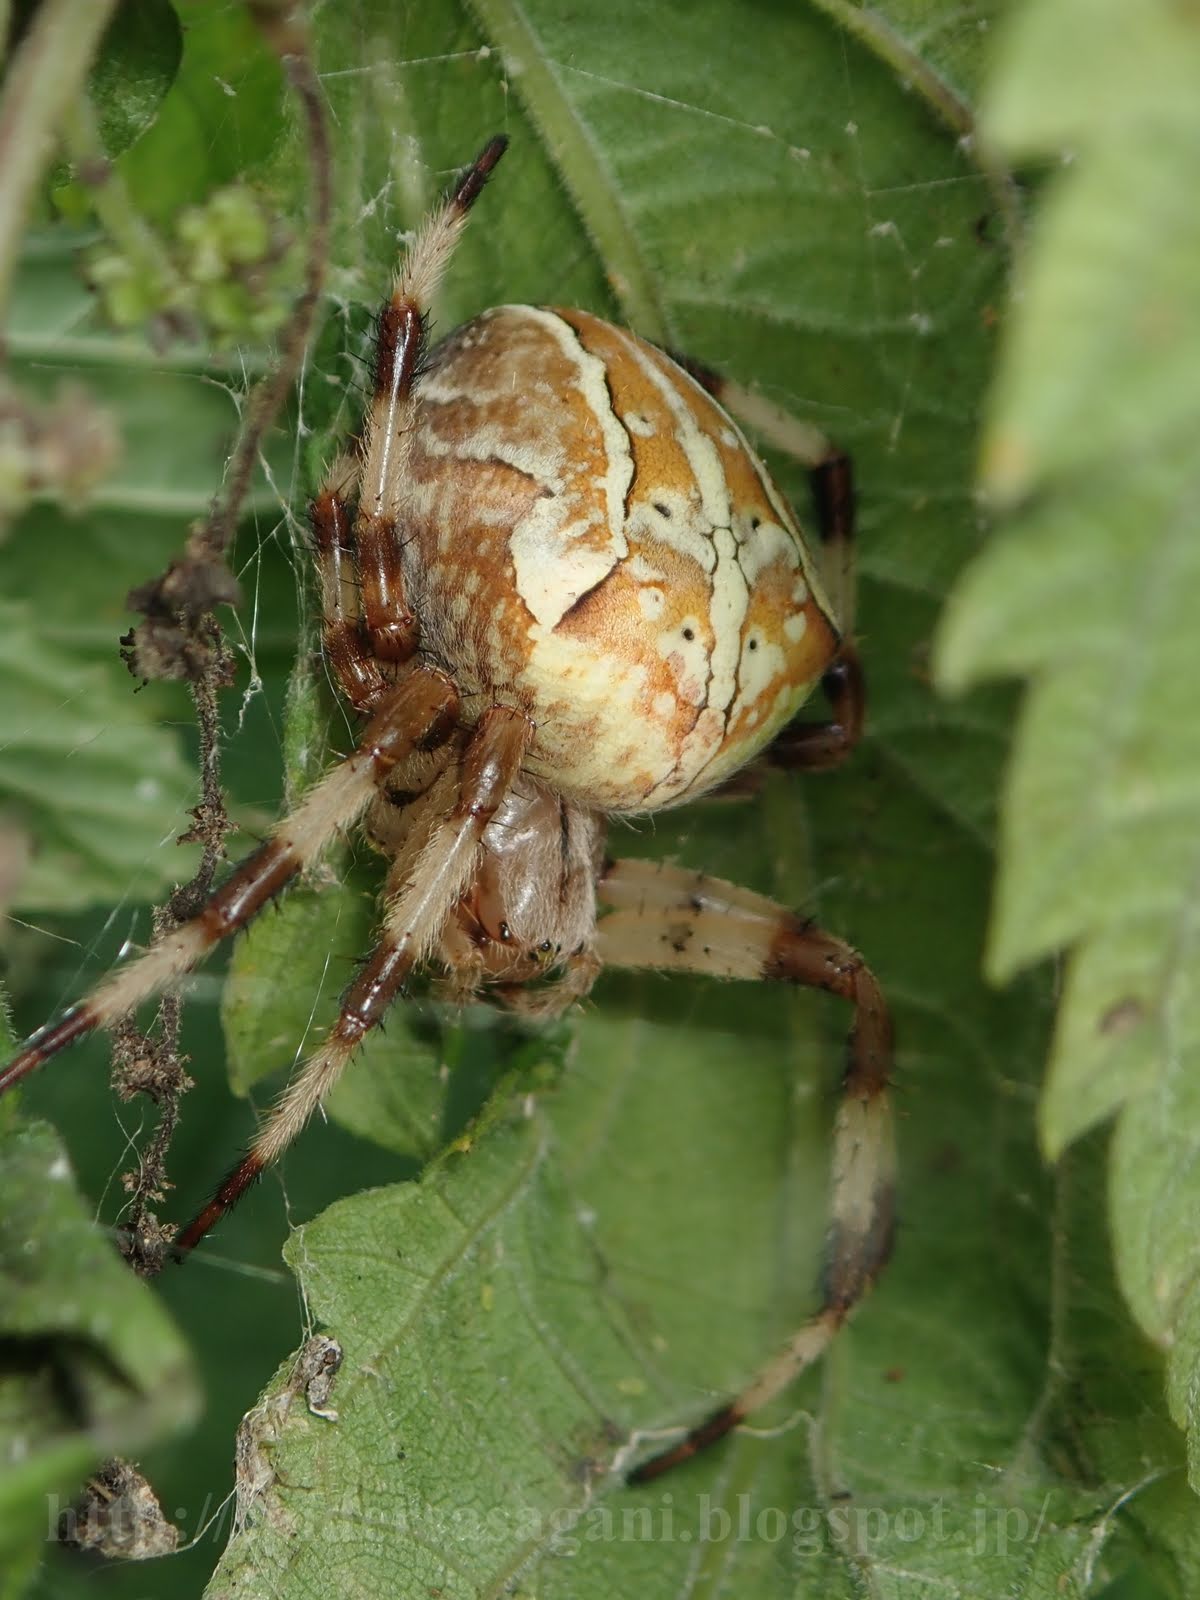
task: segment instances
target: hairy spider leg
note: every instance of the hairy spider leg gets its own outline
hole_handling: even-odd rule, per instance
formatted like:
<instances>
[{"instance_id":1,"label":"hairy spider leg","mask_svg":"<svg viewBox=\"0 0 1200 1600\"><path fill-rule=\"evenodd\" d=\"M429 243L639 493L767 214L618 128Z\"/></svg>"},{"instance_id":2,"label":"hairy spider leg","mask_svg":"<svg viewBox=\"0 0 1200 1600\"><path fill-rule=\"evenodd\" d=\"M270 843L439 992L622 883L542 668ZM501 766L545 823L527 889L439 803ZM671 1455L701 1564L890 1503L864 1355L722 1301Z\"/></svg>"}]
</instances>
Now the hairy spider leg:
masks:
<instances>
[{"instance_id":1,"label":"hairy spider leg","mask_svg":"<svg viewBox=\"0 0 1200 1600\"><path fill-rule=\"evenodd\" d=\"M309 507L309 520L321 590L323 653L341 692L354 710L368 714L381 698L389 681L363 633L353 526L354 520L353 497L361 469L358 461L350 455L340 455L326 475L322 488Z\"/></svg>"},{"instance_id":2,"label":"hairy spider leg","mask_svg":"<svg viewBox=\"0 0 1200 1600\"><path fill-rule=\"evenodd\" d=\"M391 295L379 314L372 403L365 422L364 441L360 455L342 454L334 461L309 509L315 556L321 582L324 654L345 697L354 709L367 714L378 704L390 680L381 662L404 662L417 648L419 626L405 595L396 510L403 505L407 444L413 420L413 385L424 349L426 313L473 205L507 145L502 136L490 140L421 229L397 275Z\"/></svg>"},{"instance_id":3,"label":"hairy spider leg","mask_svg":"<svg viewBox=\"0 0 1200 1600\"><path fill-rule=\"evenodd\" d=\"M409 972L433 951L447 915L477 873L482 835L518 772L533 735L526 717L506 707L492 707L482 715L463 753L456 799L443 819L437 821L414 863L398 862L387 882L381 935L363 970L344 994L338 1017L324 1043L303 1063L268 1116L249 1151L225 1179L207 1205L179 1233L172 1247L179 1257L191 1250L240 1198L261 1173L284 1153L332 1088L367 1032L380 1022Z\"/></svg>"},{"instance_id":4,"label":"hairy spider leg","mask_svg":"<svg viewBox=\"0 0 1200 1600\"><path fill-rule=\"evenodd\" d=\"M614 908L598 923L598 955L608 965L692 971L752 980L781 980L834 993L854 1006L854 1017L834 1130L830 1188L830 1218L820 1307L733 1400L716 1409L672 1448L634 1468L630 1482L648 1482L718 1440L777 1395L822 1354L887 1263L894 1239L895 1144L888 1090L893 1055L891 1018L877 980L853 948L760 895L698 872L655 862L624 860L609 866L597 886L601 904Z\"/></svg>"},{"instance_id":5,"label":"hairy spider leg","mask_svg":"<svg viewBox=\"0 0 1200 1600\"><path fill-rule=\"evenodd\" d=\"M209 898L197 915L164 934L137 958L120 967L89 995L32 1036L0 1074L0 1094L72 1043L98 1029L110 1027L142 1002L184 977L219 941L242 927L316 857L335 834L357 822L395 766L419 750L444 742L456 722L459 695L443 673L416 667L391 690L365 728L355 752L331 769L288 816L278 821L266 839Z\"/></svg>"},{"instance_id":6,"label":"hairy spider leg","mask_svg":"<svg viewBox=\"0 0 1200 1600\"><path fill-rule=\"evenodd\" d=\"M368 652L380 661L401 662L410 658L417 647L418 624L405 595L397 517L403 510L415 409L414 382L425 350L427 311L465 226L468 214L506 148L507 140L500 136L491 139L422 227L400 267L391 294L378 317L372 403L367 415L353 536L360 582L362 632ZM319 499L314 525L318 527L318 554L323 550L319 525L324 514Z\"/></svg>"}]
</instances>

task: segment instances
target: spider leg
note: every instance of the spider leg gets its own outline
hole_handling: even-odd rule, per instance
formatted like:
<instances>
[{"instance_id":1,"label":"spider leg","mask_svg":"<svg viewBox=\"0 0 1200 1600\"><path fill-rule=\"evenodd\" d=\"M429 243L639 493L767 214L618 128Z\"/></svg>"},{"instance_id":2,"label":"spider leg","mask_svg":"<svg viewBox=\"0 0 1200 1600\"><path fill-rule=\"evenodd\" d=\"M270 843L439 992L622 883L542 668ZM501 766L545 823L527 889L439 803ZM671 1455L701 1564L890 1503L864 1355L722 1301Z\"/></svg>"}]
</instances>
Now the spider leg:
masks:
<instances>
[{"instance_id":1,"label":"spider leg","mask_svg":"<svg viewBox=\"0 0 1200 1600\"><path fill-rule=\"evenodd\" d=\"M442 674L424 668L413 671L390 691L366 727L357 749L322 778L288 817L278 822L266 839L209 898L198 914L155 941L141 956L122 966L83 1000L33 1035L0 1073L0 1094L76 1040L114 1023L143 1001L182 978L223 938L241 928L298 873L314 860L333 834L357 821L395 765L418 749L445 739L458 712L458 696Z\"/></svg>"},{"instance_id":2,"label":"spider leg","mask_svg":"<svg viewBox=\"0 0 1200 1600\"><path fill-rule=\"evenodd\" d=\"M435 825L418 857L396 882L389 879L381 934L372 955L344 995L337 1020L323 1044L304 1062L268 1116L249 1151L225 1179L207 1205L180 1231L173 1248L181 1256L191 1250L240 1198L261 1173L283 1154L333 1087L366 1033L380 1022L411 969L433 951L449 910L468 887L478 869L480 842L485 829L518 772L533 734L523 715L505 707L492 707L480 720L464 752L457 796L444 818Z\"/></svg>"},{"instance_id":3,"label":"spider leg","mask_svg":"<svg viewBox=\"0 0 1200 1600\"><path fill-rule=\"evenodd\" d=\"M362 474L354 536L360 578L363 627L373 655L385 661L407 661L417 644L416 618L406 599L401 560L402 529L398 529L395 507L403 504L415 406L414 383L426 345L425 310L436 291L474 203L508 143L499 136L488 143L423 226L398 272L392 294L379 315L373 399L366 421Z\"/></svg>"},{"instance_id":4,"label":"spider leg","mask_svg":"<svg viewBox=\"0 0 1200 1600\"><path fill-rule=\"evenodd\" d=\"M325 657L338 682L341 692L355 711L371 712L386 692L388 682L361 626L355 547L352 532L354 517L353 498L361 466L352 456L340 457L326 475L325 482L308 510L320 583L323 621L322 638Z\"/></svg>"},{"instance_id":5,"label":"spider leg","mask_svg":"<svg viewBox=\"0 0 1200 1600\"><path fill-rule=\"evenodd\" d=\"M841 765L861 740L865 720L866 698L864 676L858 651L851 641L844 639L838 654L822 676L821 689L833 714L825 721L796 720L782 731L763 754L763 759L771 766L787 770L825 770Z\"/></svg>"},{"instance_id":6,"label":"spider leg","mask_svg":"<svg viewBox=\"0 0 1200 1600\"><path fill-rule=\"evenodd\" d=\"M417 622L406 598L396 517L388 510L403 501L396 491L403 483L408 435L412 424L413 386L425 345L424 307L434 294L471 207L506 146L503 139L493 139L480 153L421 231L396 278L392 295L379 316L373 400L366 422L361 459L349 454L335 460L310 508L310 521L321 582L324 652L348 702L361 713L374 710L390 681L379 663L409 660L417 646Z\"/></svg>"},{"instance_id":7,"label":"spider leg","mask_svg":"<svg viewBox=\"0 0 1200 1600\"><path fill-rule=\"evenodd\" d=\"M840 649L820 680L833 716L824 722L794 721L780 733L764 754L767 764L789 770L823 770L840 765L860 742L865 718L865 684L860 658L852 635L854 611L853 561L855 520L855 498L850 457L830 447L829 452L810 472L827 585L843 630ZM752 394L749 398L764 407L768 404ZM783 421L793 423L782 412Z\"/></svg>"},{"instance_id":8,"label":"spider leg","mask_svg":"<svg viewBox=\"0 0 1200 1600\"><path fill-rule=\"evenodd\" d=\"M851 640L843 639L837 655L821 677L821 689L833 713L829 719L813 721L798 719L787 725L758 757L712 791L714 798L745 799L761 792L768 767L788 771L821 771L840 767L861 740L865 721L866 703L865 678L857 649Z\"/></svg>"},{"instance_id":9,"label":"spider leg","mask_svg":"<svg viewBox=\"0 0 1200 1600\"><path fill-rule=\"evenodd\" d=\"M598 924L598 955L615 966L698 971L733 978L782 980L835 993L853 1005L854 1015L834 1131L830 1191L830 1219L820 1307L737 1396L690 1431L678 1445L635 1468L630 1481L647 1482L716 1441L781 1392L823 1352L887 1263L893 1242L895 1156L888 1088L892 1062L892 1024L879 983L849 945L757 894L694 871L658 863L626 860L610 865L598 884L600 902L613 908Z\"/></svg>"}]
</instances>

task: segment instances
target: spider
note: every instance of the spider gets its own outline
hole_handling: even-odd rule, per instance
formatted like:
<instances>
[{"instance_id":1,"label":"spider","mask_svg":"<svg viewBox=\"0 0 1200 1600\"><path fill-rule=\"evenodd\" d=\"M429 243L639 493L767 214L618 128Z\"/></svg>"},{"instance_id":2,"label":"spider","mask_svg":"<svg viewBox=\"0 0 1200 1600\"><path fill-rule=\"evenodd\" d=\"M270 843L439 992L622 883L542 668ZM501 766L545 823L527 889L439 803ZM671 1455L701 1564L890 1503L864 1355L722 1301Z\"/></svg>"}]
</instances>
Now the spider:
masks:
<instances>
[{"instance_id":1,"label":"spider","mask_svg":"<svg viewBox=\"0 0 1200 1600\"><path fill-rule=\"evenodd\" d=\"M346 702L366 721L359 740L188 921L165 934L30 1039L0 1076L1 1092L83 1035L111 1025L186 973L305 870L339 831L359 823L388 862L378 939L323 1043L301 1064L240 1161L174 1243L185 1256L294 1140L417 965L434 964L462 998L479 994L524 1011L550 1015L584 996L605 964L792 982L834 992L854 1008L833 1143L829 1236L820 1307L738 1395L632 1474L642 1482L699 1451L776 1395L822 1352L886 1263L893 1234L890 1017L876 978L849 945L754 892L680 866L606 856L606 819L682 804L722 785L762 753L785 767L830 767L857 742L863 722L863 677L791 510L719 399L752 416L812 468L827 554L843 558L851 536L852 494L848 459L735 386L581 310L496 306L426 350L427 308L472 208L507 144L493 138L419 230L379 317L373 398L359 452L336 460L311 506L312 545L321 581L324 651ZM830 699L831 721L787 726L816 685Z\"/></svg>"}]
</instances>

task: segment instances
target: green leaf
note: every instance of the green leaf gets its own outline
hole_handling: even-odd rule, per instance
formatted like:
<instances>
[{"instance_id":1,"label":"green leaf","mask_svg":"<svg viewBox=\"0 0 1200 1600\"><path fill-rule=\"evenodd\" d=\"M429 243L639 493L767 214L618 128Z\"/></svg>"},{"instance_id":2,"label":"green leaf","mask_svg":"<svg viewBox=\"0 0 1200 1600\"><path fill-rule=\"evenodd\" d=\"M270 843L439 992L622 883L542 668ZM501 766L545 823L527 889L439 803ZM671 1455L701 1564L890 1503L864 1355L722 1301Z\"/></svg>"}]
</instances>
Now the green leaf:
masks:
<instances>
[{"instance_id":1,"label":"green leaf","mask_svg":"<svg viewBox=\"0 0 1200 1600\"><path fill-rule=\"evenodd\" d=\"M143 0L135 7L119 7L107 25L87 79L86 93L96 112L106 155L113 159L129 148L152 124L177 72L181 53L180 23L170 0ZM62 159L51 166L46 186L53 191L54 203L68 212L87 205L69 164ZM31 0L21 0L17 7L22 32L28 25L35 7Z\"/></svg>"},{"instance_id":2,"label":"green leaf","mask_svg":"<svg viewBox=\"0 0 1200 1600\"><path fill-rule=\"evenodd\" d=\"M230 1545L210 1595L324 1592L324 1576L335 1561L343 1594L495 1594L520 1573L519 1593L608 1595L630 1585L677 1586L719 1573L742 1593L850 1594L855 1569L889 1593L888 1573L901 1560L956 1595L999 1594L1021 1574L1031 1593L1064 1592L1083 1563L1095 1499L1042 1477L1018 1450L1003 1485L962 1496L947 1490L940 1449L998 1460L1005 1411L1021 1392L990 1385L983 1411L958 1410L1012 1334L998 1325L996 1345L968 1350L936 1339L938 1305L920 1329L925 1358L902 1372L875 1364L896 1353L895 1332L835 1356L832 1371L805 1386L780 1434L738 1439L672 1483L631 1492L610 1472L637 1426L676 1415L694 1386L730 1380L761 1352L763 1331L780 1323L772 1264L744 1242L777 1227L779 1189L773 1163L748 1184L766 1112L791 1136L786 1073L747 1070L745 1035L706 1029L707 1059L697 1060L674 1005L647 1019L644 992L628 991L629 1017L590 1029L560 1096L514 1105L503 1126L414 1186L385 1188L340 1204L294 1235L288 1250L312 1312L344 1352L328 1421L297 1405L262 1442L267 1468L242 1506L248 1525ZM831 1517L818 1453L878 1432L881 1399L894 1451L884 1461L855 1451L853 1499ZM720 1193L687 1183L708 1166L740 1169L735 1211ZM927 1463L900 1442L920 1411L940 1444ZM818 1185L811 1181L806 1245L810 1253L820 1232ZM935 1365L943 1410L922 1411ZM807 1142L819 1143L820 1108L811 1101ZM646 1111L670 1117L670 1148ZM716 1283L713 1260L733 1264Z\"/></svg>"},{"instance_id":3,"label":"green leaf","mask_svg":"<svg viewBox=\"0 0 1200 1600\"><path fill-rule=\"evenodd\" d=\"M983 487L1007 503L1067 473L1084 474L1121 462L1136 463L1176 438L1191 438L1200 422L1195 363L1200 346L1200 304L1195 289L1195 264L1200 255L1200 219L1179 193L1200 152L1200 105L1191 94L1173 117L1170 102L1161 102L1134 137L1106 137L1048 190L1039 210L1035 250L1017 287L1021 310L1010 326L1007 358L998 374L983 451Z\"/></svg>"},{"instance_id":4,"label":"green leaf","mask_svg":"<svg viewBox=\"0 0 1200 1600\"><path fill-rule=\"evenodd\" d=\"M0 1449L7 1464L0 1491L0 1563L16 1559L53 1526L55 1509L66 1511L87 1469L108 1455L135 1451L194 1420L200 1396L191 1376L185 1346L149 1289L134 1278L93 1222L75 1188L69 1160L52 1130L41 1123L0 1131L0 1189L6 1198L0 1213Z\"/></svg>"},{"instance_id":5,"label":"green leaf","mask_svg":"<svg viewBox=\"0 0 1200 1600\"><path fill-rule=\"evenodd\" d=\"M223 992L221 1009L231 1083L236 1093L247 1094L260 1079L294 1065L300 1054L312 1049L336 1016L338 1002L356 962L369 947L375 916L370 880L359 877L354 890L302 886L293 890L275 914L268 913L237 947ZM370 1037L330 1104L330 1113L352 1129L388 1147L426 1160L438 1149L443 1096L438 1080L439 1051L419 1038L412 1018L406 1015L399 1027ZM335 864L345 874L348 865L342 853ZM366 1090L364 1108L357 1111L361 1088Z\"/></svg>"},{"instance_id":6,"label":"green leaf","mask_svg":"<svg viewBox=\"0 0 1200 1600\"><path fill-rule=\"evenodd\" d=\"M175 830L193 781L174 738L154 725L148 707L144 712L131 691L120 697L105 672L76 653L50 649L38 636L35 615L29 603L2 601L0 605L0 806L16 864L9 902L23 909L73 909L123 894L146 868L150 844ZM181 854L168 864L182 878L189 872L188 857ZM151 893L167 876L160 870L141 891ZM57 798L52 810L45 810L43 796L48 788Z\"/></svg>"},{"instance_id":7,"label":"green leaf","mask_svg":"<svg viewBox=\"0 0 1200 1600\"><path fill-rule=\"evenodd\" d=\"M222 998L222 1021L228 1046L228 1070L234 1091L245 1095L259 1080L291 1062L295 1049L311 1037L319 1038L336 1012L336 996L341 987L340 974L365 946L372 920L371 901L300 887L293 890L274 914L267 913L250 931L235 952ZM286 984L277 983L280 973L288 974ZM344 872L346 860L340 855L337 864Z\"/></svg>"},{"instance_id":8,"label":"green leaf","mask_svg":"<svg viewBox=\"0 0 1200 1600\"><path fill-rule=\"evenodd\" d=\"M124 607L127 591L162 569L179 548L188 520L206 511L236 417L227 364L193 350L158 359L140 339L111 333L96 322L74 266L78 235L63 229L33 237L11 304L10 371L34 401L81 385L113 420L121 453L111 473L92 491L88 508L67 516L57 505L36 504L0 544L0 815L19 865L8 903L25 911L68 910L125 897L146 900L190 875L195 857L173 845L197 796L197 780L181 754L181 732L190 722L190 704L182 689L154 686L141 693L120 659L119 639L132 620ZM267 514L278 500L259 487L249 509Z\"/></svg>"},{"instance_id":9,"label":"green leaf","mask_svg":"<svg viewBox=\"0 0 1200 1600\"><path fill-rule=\"evenodd\" d=\"M1194 1173L1200 1121L1193 1088L1200 1069L1196 895L1200 864L1194 820L1200 799L1200 732L1192 692L1200 676L1200 556L1194 440L1200 416L1200 232L1188 196L1200 145L1195 85L1200 49L1196 19L1158 2L1136 9L1057 0L1020 9L1004 46L985 128L1000 153L1053 155L1055 141L1071 139L1071 161L1044 189L1021 270L982 450L985 485L1013 513L957 591L940 640L939 675L953 688L1006 672L1029 678L1004 804L1002 865L989 944L989 968L1000 978L1053 951L1069 952L1039 1130L1052 1157L1101 1119L1118 1111L1109 1202L1120 1283L1143 1329L1167 1354L1171 1414L1188 1429L1192 1484L1200 1484Z\"/></svg>"},{"instance_id":10,"label":"green leaf","mask_svg":"<svg viewBox=\"0 0 1200 1600\"><path fill-rule=\"evenodd\" d=\"M118 156L151 126L178 70L181 52L181 33L177 14L167 0L145 0L136 8L119 8L106 33L88 85L99 112L105 148L110 157Z\"/></svg>"},{"instance_id":11,"label":"green leaf","mask_svg":"<svg viewBox=\"0 0 1200 1600\"><path fill-rule=\"evenodd\" d=\"M1133 13L1123 0L1053 0L1049 3L1023 2L1012 7L1014 24L998 31L994 62L984 107L983 132L1003 154L1041 157L1077 139L1114 143L1143 130L1147 119L1156 120L1165 107L1172 117L1188 112L1200 63L1200 39L1193 16L1170 0L1147 0ZM1064 75L1063 66L1069 60L1073 69Z\"/></svg>"},{"instance_id":12,"label":"green leaf","mask_svg":"<svg viewBox=\"0 0 1200 1600\"><path fill-rule=\"evenodd\" d=\"M212 190L238 177L253 176L280 138L280 67L265 45L245 6L212 6L205 0L175 0L175 9L182 27L183 51L176 76L148 133L118 159L118 168L148 220L160 225L174 220L182 206L205 199Z\"/></svg>"}]
</instances>

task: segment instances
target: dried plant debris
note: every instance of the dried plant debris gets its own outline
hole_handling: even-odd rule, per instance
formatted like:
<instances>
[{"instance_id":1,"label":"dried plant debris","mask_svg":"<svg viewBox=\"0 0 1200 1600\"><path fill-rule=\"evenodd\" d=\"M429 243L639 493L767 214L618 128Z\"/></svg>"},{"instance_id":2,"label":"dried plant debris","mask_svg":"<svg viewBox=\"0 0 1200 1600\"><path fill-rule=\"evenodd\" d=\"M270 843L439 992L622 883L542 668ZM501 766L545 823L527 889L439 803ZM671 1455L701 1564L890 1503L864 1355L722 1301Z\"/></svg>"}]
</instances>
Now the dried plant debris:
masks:
<instances>
[{"instance_id":1,"label":"dried plant debris","mask_svg":"<svg viewBox=\"0 0 1200 1600\"><path fill-rule=\"evenodd\" d=\"M338 1411L329 1404L332 1388L343 1359L342 1344L327 1335L315 1335L301 1348L288 1379L281 1390L267 1393L245 1417L239 1427L236 1446L236 1503L233 1533L236 1538L259 1513L278 1523L285 1515L269 1494L277 1478L271 1460L271 1449L279 1440L290 1417L295 1399L303 1393L309 1413L328 1422L338 1421Z\"/></svg>"},{"instance_id":2,"label":"dried plant debris","mask_svg":"<svg viewBox=\"0 0 1200 1600\"><path fill-rule=\"evenodd\" d=\"M88 1480L83 1496L61 1516L58 1531L61 1542L106 1558L139 1561L171 1554L178 1548L179 1530L166 1519L152 1488L134 1464L113 1457Z\"/></svg>"},{"instance_id":3,"label":"dried plant debris","mask_svg":"<svg viewBox=\"0 0 1200 1600\"><path fill-rule=\"evenodd\" d=\"M0 377L0 527L38 499L54 499L69 510L80 510L95 487L107 477L121 454L121 443L113 414L97 403L79 382L62 382L50 400L36 399L6 378Z\"/></svg>"}]
</instances>

